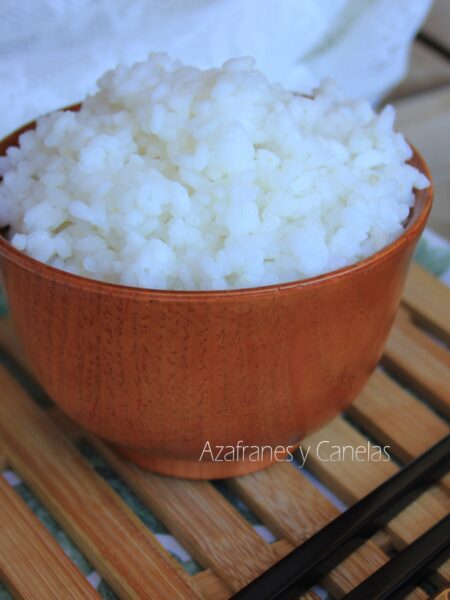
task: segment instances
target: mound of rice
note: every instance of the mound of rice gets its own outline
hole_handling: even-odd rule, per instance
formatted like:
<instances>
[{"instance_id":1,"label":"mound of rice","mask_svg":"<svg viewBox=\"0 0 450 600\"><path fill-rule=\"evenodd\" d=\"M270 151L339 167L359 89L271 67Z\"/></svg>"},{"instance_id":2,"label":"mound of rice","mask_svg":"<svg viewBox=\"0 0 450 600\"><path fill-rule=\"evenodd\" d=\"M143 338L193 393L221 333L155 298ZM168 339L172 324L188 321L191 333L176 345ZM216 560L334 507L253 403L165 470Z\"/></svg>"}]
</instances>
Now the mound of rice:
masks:
<instances>
[{"instance_id":1,"label":"mound of rice","mask_svg":"<svg viewBox=\"0 0 450 600\"><path fill-rule=\"evenodd\" d=\"M39 119L35 130L22 134L19 148L10 148L0 165L0 225L10 225L10 243L32 257L66 271L109 282L156 289L203 290L240 288L285 282L325 273L367 257L399 236L414 200L413 190L428 186L427 178L405 163L413 154L401 134L394 132L394 109L388 106L377 116L368 103L347 100L331 81L324 82L312 98L296 96L268 83L249 58L231 59L219 69L202 71L171 60L167 55L152 54L146 62L109 71L98 82L98 93L86 99L79 112L59 111Z\"/></svg>"}]
</instances>

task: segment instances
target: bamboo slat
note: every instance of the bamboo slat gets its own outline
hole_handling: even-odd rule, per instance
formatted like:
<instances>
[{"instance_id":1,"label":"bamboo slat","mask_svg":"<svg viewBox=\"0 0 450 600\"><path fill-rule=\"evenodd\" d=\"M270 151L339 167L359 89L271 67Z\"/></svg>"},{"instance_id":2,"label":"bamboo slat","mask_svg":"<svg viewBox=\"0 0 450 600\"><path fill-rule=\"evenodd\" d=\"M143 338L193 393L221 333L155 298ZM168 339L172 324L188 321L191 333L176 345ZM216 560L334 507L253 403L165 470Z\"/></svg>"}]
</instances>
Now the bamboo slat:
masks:
<instances>
[{"instance_id":1,"label":"bamboo slat","mask_svg":"<svg viewBox=\"0 0 450 600\"><path fill-rule=\"evenodd\" d=\"M204 598L209 598L212 600L227 600L230 596L230 591L225 585L220 582L222 581L216 577L209 568L208 570L204 571L193 576L197 587ZM310 591L300 596L298 600L320 600L320 597L315 593Z\"/></svg>"},{"instance_id":2,"label":"bamboo slat","mask_svg":"<svg viewBox=\"0 0 450 600\"><path fill-rule=\"evenodd\" d=\"M367 439L339 416L319 432L310 436L301 445L310 446L311 450L308 466L331 489L348 503L351 504L367 494L396 472L398 468L392 460L386 461L353 460L347 452L347 460L332 460L336 448L367 446ZM450 510L450 499L445 490L438 486L433 486L412 503L401 513L389 522L386 528L390 535L395 549L400 550L413 541L442 518L446 516ZM450 560L439 569L440 581L450 580ZM318 452L318 444L324 440L333 440L332 444L322 444Z\"/></svg>"},{"instance_id":3,"label":"bamboo slat","mask_svg":"<svg viewBox=\"0 0 450 600\"><path fill-rule=\"evenodd\" d=\"M273 466L266 470L229 480L229 483L255 513L275 531L295 545L300 544L335 517L339 511L291 464L285 462ZM325 578L324 585L334 596L339 597L348 592L386 562L388 558L373 542L368 542L348 558Z\"/></svg>"},{"instance_id":4,"label":"bamboo slat","mask_svg":"<svg viewBox=\"0 0 450 600\"><path fill-rule=\"evenodd\" d=\"M101 443L92 440L96 448L129 486L152 511L202 566L211 568L233 591L238 591L274 563L279 558L271 546L264 541L234 508L209 482L185 480L167 477L161 477L142 470L123 460Z\"/></svg>"},{"instance_id":5,"label":"bamboo slat","mask_svg":"<svg viewBox=\"0 0 450 600\"><path fill-rule=\"evenodd\" d=\"M448 298L448 288L441 282L416 263L412 263L403 296L403 302L414 315L417 320L426 325L427 329L434 333L448 343L450 343L450 302Z\"/></svg>"},{"instance_id":6,"label":"bamboo slat","mask_svg":"<svg viewBox=\"0 0 450 600\"><path fill-rule=\"evenodd\" d=\"M80 571L76 568L57 543L4 479L0 475L0 574L18 599L25 600L71 600L76 597L86 600L101 598Z\"/></svg>"},{"instance_id":7,"label":"bamboo slat","mask_svg":"<svg viewBox=\"0 0 450 600\"><path fill-rule=\"evenodd\" d=\"M409 394L385 374L377 371L349 413L382 444L391 444L392 452L403 461L408 461L420 455L449 432L449 425L418 400ZM407 509L395 520L390 525L392 535L396 537L396 546L401 547L417 538L417 531L408 527L408 519L413 518L420 522L421 518L417 511L423 511L424 506L427 513L433 513L436 521L445 515L445 507L450 508L450 503L447 493L450 488L450 478L448 474L442 481L442 487L447 491L444 492L438 488L431 488L428 499L412 505L412 518ZM402 532L411 532L412 537L408 539L403 535L398 535L398 529Z\"/></svg>"},{"instance_id":8,"label":"bamboo slat","mask_svg":"<svg viewBox=\"0 0 450 600\"><path fill-rule=\"evenodd\" d=\"M209 569L196 574L191 578L194 580L196 588L198 589L202 598L218 600L227 600L231 594L231 590Z\"/></svg>"},{"instance_id":9,"label":"bamboo slat","mask_svg":"<svg viewBox=\"0 0 450 600\"><path fill-rule=\"evenodd\" d=\"M377 441L390 446L390 451L402 461L406 462L424 452L431 446L448 433L450 429L446 422L421 402L410 394L393 379L382 371L378 369L372 376L356 401L348 411L349 415L365 428Z\"/></svg>"},{"instance_id":10,"label":"bamboo slat","mask_svg":"<svg viewBox=\"0 0 450 600\"><path fill-rule=\"evenodd\" d=\"M439 345L424 332L413 324L406 309L400 308L386 346L384 356L384 363L398 375L407 381L409 385L413 385L446 416L450 416L450 355L446 349Z\"/></svg>"},{"instance_id":11,"label":"bamboo slat","mask_svg":"<svg viewBox=\"0 0 450 600\"><path fill-rule=\"evenodd\" d=\"M63 527L86 556L121 598L197 598L198 594L181 568L162 548L140 521L96 473L91 469L78 452L61 434L42 410L35 406L22 389L11 377L4 368L0 366L0 433L5 445L8 461L21 476ZM33 431L32 435L25 435L25 431Z\"/></svg>"},{"instance_id":12,"label":"bamboo slat","mask_svg":"<svg viewBox=\"0 0 450 600\"><path fill-rule=\"evenodd\" d=\"M316 532L338 514L338 510L291 464L287 462L281 462L262 471L228 480L228 484L244 501L272 530L279 538L285 538L295 545L300 544Z\"/></svg>"},{"instance_id":13,"label":"bamboo slat","mask_svg":"<svg viewBox=\"0 0 450 600\"><path fill-rule=\"evenodd\" d=\"M359 459L351 460L353 450L359 446L368 447L368 440L340 416L319 431L307 437L302 443L302 447L310 450L308 461L308 468L338 496L345 502L350 505L371 491L396 472L398 468L393 461L381 456L380 460L367 461L367 452L359 454Z\"/></svg>"}]
</instances>

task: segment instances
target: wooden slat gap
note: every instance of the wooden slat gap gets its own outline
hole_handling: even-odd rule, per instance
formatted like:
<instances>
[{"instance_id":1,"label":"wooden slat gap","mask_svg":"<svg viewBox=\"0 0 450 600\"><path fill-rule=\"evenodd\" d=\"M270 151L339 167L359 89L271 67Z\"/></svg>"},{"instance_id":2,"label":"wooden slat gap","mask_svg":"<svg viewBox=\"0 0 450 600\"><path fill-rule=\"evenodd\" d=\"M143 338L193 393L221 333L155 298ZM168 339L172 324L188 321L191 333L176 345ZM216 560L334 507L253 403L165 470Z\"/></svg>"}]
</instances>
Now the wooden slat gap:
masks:
<instances>
[{"instance_id":1,"label":"wooden slat gap","mask_svg":"<svg viewBox=\"0 0 450 600\"><path fill-rule=\"evenodd\" d=\"M291 544L297 546L307 539L340 513L308 479L291 464L283 461L265 470L228 480L229 485L264 522L268 523L272 530L280 536L288 539ZM349 591L389 559L371 540L351 555L322 582L325 588L335 596L340 597Z\"/></svg>"},{"instance_id":2,"label":"wooden slat gap","mask_svg":"<svg viewBox=\"0 0 450 600\"><path fill-rule=\"evenodd\" d=\"M446 285L436 277L432 275L417 263L412 263L403 293L402 301L402 305L406 307L414 314L414 318L420 321L422 326L438 337L448 344L450 344L450 291ZM450 98L450 86L446 86L447 93Z\"/></svg>"},{"instance_id":3,"label":"wooden slat gap","mask_svg":"<svg viewBox=\"0 0 450 600\"><path fill-rule=\"evenodd\" d=\"M450 354L447 349L438 344L429 336L420 329L416 327L409 317L407 311L402 307L399 311L387 342L382 362L392 372L398 377L406 382L411 388L415 389L446 416L450 416Z\"/></svg>"},{"instance_id":4,"label":"wooden slat gap","mask_svg":"<svg viewBox=\"0 0 450 600\"><path fill-rule=\"evenodd\" d=\"M209 482L184 480L177 478L160 476L147 472L124 460L106 445L95 438L89 437L89 441L136 495L183 545L195 560L204 567L212 569L233 591L237 591L279 559L279 553L274 547L263 540L253 528L238 512Z\"/></svg>"},{"instance_id":5,"label":"wooden slat gap","mask_svg":"<svg viewBox=\"0 0 450 600\"><path fill-rule=\"evenodd\" d=\"M100 597L84 576L70 560L56 541L10 485L0 475L0 574L17 598L39 600L70 600L75 597L90 600L100 599Z\"/></svg>"},{"instance_id":6,"label":"wooden slat gap","mask_svg":"<svg viewBox=\"0 0 450 600\"><path fill-rule=\"evenodd\" d=\"M340 416L320 431L307 437L304 443L310 445L312 449L310 454L309 467L316 476L339 497L350 505L367 494L393 474L398 471L398 467L390 461L376 461L356 462L348 460L328 462L324 460L326 450L321 448L321 460L318 459L316 449L319 442L324 439L333 440L334 445L342 447L348 445L355 447L367 444L367 439ZM445 516L450 508L450 499L447 493L438 485L434 485L415 500L405 509L389 522L385 529L389 535L395 548L400 550ZM450 571L442 566L438 571L441 578L450 577ZM332 449L328 452L330 459Z\"/></svg>"},{"instance_id":7,"label":"wooden slat gap","mask_svg":"<svg viewBox=\"0 0 450 600\"><path fill-rule=\"evenodd\" d=\"M168 596L181 599L198 597L189 578L182 568L166 551L146 527L99 475L91 468L78 451L67 441L42 409L38 407L4 368L0 366L0 433L5 443L10 464L59 523L86 557L119 596L124 598ZM25 436L24 431L33 431L33 436Z\"/></svg>"}]
</instances>

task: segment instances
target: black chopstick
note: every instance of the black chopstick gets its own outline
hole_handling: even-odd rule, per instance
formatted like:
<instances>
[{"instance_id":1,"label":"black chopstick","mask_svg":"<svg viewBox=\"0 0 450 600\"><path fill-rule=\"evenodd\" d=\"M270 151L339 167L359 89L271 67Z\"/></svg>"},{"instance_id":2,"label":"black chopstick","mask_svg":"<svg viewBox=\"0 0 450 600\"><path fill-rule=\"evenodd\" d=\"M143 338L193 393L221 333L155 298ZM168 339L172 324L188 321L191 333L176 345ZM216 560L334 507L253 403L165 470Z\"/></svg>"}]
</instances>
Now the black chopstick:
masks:
<instances>
[{"instance_id":1,"label":"black chopstick","mask_svg":"<svg viewBox=\"0 0 450 600\"><path fill-rule=\"evenodd\" d=\"M450 435L448 435L419 457L405 466L389 479L327 525L233 596L232 600L271 600L295 584L296 592L301 593L307 590L360 545L382 525L387 522L431 482L449 470L450 466Z\"/></svg>"},{"instance_id":2,"label":"black chopstick","mask_svg":"<svg viewBox=\"0 0 450 600\"><path fill-rule=\"evenodd\" d=\"M450 515L448 515L388 562L343 598L347 600L384 600L393 598L393 594L403 597L416 584L427 575L426 570L436 566L435 561L439 560L438 565L443 563L450 554Z\"/></svg>"}]
</instances>

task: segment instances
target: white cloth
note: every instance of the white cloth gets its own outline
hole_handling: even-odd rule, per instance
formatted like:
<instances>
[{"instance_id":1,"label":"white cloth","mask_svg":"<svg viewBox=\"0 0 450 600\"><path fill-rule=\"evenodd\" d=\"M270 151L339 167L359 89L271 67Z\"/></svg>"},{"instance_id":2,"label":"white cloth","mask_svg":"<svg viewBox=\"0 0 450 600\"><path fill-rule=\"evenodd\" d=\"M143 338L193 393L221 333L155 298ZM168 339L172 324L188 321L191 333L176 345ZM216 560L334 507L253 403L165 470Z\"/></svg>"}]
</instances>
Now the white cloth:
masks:
<instances>
[{"instance_id":1,"label":"white cloth","mask_svg":"<svg viewBox=\"0 0 450 600\"><path fill-rule=\"evenodd\" d=\"M128 63L145 58L149 51L166 51L173 57L201 67L217 66L232 56L252 55L256 58L258 68L288 89L307 92L324 76L334 77L351 96L379 100L405 73L411 40L430 9L431 0L106 0L0 0L0 137L40 114L78 101L95 88L95 81L102 72L120 62Z\"/></svg>"}]
</instances>

